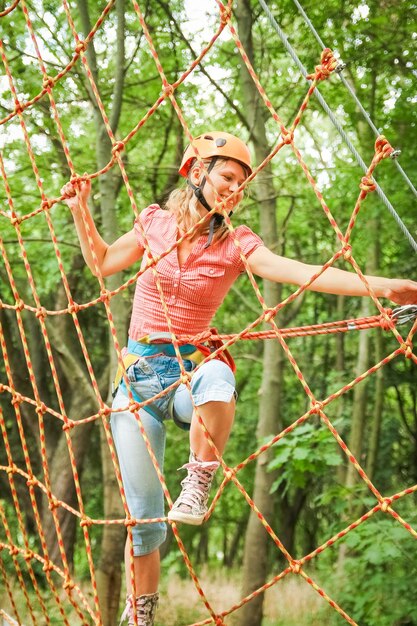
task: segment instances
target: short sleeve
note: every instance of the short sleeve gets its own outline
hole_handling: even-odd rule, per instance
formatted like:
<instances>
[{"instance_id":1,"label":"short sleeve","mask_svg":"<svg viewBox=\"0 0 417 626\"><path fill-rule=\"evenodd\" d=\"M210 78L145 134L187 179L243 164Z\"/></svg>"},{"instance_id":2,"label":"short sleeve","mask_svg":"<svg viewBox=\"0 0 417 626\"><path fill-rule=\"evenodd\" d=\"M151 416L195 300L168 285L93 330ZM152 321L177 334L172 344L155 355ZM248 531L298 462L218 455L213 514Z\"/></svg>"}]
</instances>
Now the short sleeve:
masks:
<instances>
[{"instance_id":1,"label":"short sleeve","mask_svg":"<svg viewBox=\"0 0 417 626\"><path fill-rule=\"evenodd\" d=\"M236 227L235 233L240 245L240 249L245 257L249 258L252 253L259 247L265 245L262 239L248 227L244 225ZM236 253L235 262L239 272L245 271L245 267L240 255L239 248L235 247Z\"/></svg>"},{"instance_id":2,"label":"short sleeve","mask_svg":"<svg viewBox=\"0 0 417 626\"><path fill-rule=\"evenodd\" d=\"M155 204L156 205L151 205L141 211L139 217L135 219L134 224L134 229L138 246L145 249L145 243L143 234L148 232L150 228L156 212L161 210L159 206Z\"/></svg>"}]
</instances>

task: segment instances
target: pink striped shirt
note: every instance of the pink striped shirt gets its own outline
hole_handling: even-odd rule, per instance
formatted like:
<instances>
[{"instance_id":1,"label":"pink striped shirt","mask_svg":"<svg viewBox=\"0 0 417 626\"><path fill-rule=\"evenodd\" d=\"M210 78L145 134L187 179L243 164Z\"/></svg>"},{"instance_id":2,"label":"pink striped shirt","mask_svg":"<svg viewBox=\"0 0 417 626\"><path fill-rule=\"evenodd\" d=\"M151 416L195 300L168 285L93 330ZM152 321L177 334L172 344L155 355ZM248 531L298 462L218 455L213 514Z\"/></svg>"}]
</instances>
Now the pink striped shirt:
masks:
<instances>
[{"instance_id":1,"label":"pink striped shirt","mask_svg":"<svg viewBox=\"0 0 417 626\"><path fill-rule=\"evenodd\" d=\"M230 233L224 240L205 249L207 235L201 236L184 264L180 268L176 248L158 262L156 268L174 333L179 336L184 335L195 335L208 329L211 321L234 281L245 268L238 249L233 240L234 236ZM165 332L169 330L166 316L156 284L153 269L149 268L138 278L134 298L129 333L131 339L137 340L151 332ZM139 218L149 246L154 256L158 256L174 244L177 238L177 224L174 214L155 205L151 205L142 211ZM241 249L246 259L264 242L246 226L238 226L233 233L240 242ZM138 244L142 247L145 243L139 226L135 222L135 228ZM142 267L147 263L146 251L142 263Z\"/></svg>"}]
</instances>

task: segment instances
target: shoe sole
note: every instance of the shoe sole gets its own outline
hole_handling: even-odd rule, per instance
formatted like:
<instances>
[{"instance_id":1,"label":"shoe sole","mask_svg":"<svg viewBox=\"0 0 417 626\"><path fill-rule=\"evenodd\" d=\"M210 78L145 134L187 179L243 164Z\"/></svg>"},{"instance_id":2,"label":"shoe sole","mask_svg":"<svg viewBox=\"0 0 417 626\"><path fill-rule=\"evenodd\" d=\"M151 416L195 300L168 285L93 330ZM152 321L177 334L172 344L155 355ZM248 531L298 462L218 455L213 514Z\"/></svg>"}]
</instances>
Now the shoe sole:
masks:
<instances>
[{"instance_id":1,"label":"shoe sole","mask_svg":"<svg viewBox=\"0 0 417 626\"><path fill-rule=\"evenodd\" d=\"M181 511L170 511L168 514L168 520L197 526L202 525L204 521L205 515L201 516L193 516L186 513L182 513Z\"/></svg>"}]
</instances>

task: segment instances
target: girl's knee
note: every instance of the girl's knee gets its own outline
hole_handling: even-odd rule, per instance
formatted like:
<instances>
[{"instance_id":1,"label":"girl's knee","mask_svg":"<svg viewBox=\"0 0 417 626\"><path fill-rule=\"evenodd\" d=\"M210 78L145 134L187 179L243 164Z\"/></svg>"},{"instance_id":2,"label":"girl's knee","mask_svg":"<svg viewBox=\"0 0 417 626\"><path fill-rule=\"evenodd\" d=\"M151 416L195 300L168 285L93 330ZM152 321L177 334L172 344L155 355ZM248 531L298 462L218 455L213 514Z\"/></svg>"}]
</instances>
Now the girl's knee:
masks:
<instances>
[{"instance_id":1,"label":"girl's knee","mask_svg":"<svg viewBox=\"0 0 417 626\"><path fill-rule=\"evenodd\" d=\"M191 381L191 385L192 389L198 385L206 384L217 381L224 381L234 387L235 387L235 377L230 367L222 361L214 359L206 362L193 374Z\"/></svg>"},{"instance_id":2,"label":"girl's knee","mask_svg":"<svg viewBox=\"0 0 417 626\"><path fill-rule=\"evenodd\" d=\"M230 367L224 362L217 360L212 360L205 363L196 371L191 380L191 389L193 398L196 406L203 404L210 401L217 401L230 402L234 396L235 392L235 377Z\"/></svg>"},{"instance_id":3,"label":"girl's knee","mask_svg":"<svg viewBox=\"0 0 417 626\"><path fill-rule=\"evenodd\" d=\"M174 420L179 426L188 430L191 423L193 413L194 405L199 406L208 402L213 401L229 402L236 396L235 389L235 377L230 367L222 361L216 360L212 360L205 363L194 372L191 379L191 388L192 400L189 390L185 384L180 385L174 397L173 410L173 414Z\"/></svg>"}]
</instances>

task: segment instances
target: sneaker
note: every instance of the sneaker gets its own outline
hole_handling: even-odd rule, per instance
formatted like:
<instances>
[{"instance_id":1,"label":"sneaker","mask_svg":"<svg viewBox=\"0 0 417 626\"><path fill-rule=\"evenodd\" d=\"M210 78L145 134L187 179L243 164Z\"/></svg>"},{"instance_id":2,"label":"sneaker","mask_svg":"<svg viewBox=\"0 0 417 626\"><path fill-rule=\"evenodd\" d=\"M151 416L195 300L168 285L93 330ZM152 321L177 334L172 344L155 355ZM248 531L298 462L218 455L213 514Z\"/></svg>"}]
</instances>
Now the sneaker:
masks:
<instances>
[{"instance_id":1,"label":"sneaker","mask_svg":"<svg viewBox=\"0 0 417 626\"><path fill-rule=\"evenodd\" d=\"M137 626L154 626L154 620L159 598L158 592L153 594L142 595L136 598L136 610ZM127 598L126 606L121 618L119 626L121 626L124 620L128 619L128 626L134 626L135 623L134 618L134 605L133 598L130 594Z\"/></svg>"},{"instance_id":2,"label":"sneaker","mask_svg":"<svg viewBox=\"0 0 417 626\"><path fill-rule=\"evenodd\" d=\"M178 469L187 469L187 475L181 483L182 487L181 493L173 505L168 514L169 521L181 522L193 525L201 525L203 522L208 510L207 503L210 489L214 475L220 464L218 461L200 461L192 454L190 457L190 462Z\"/></svg>"}]
</instances>

